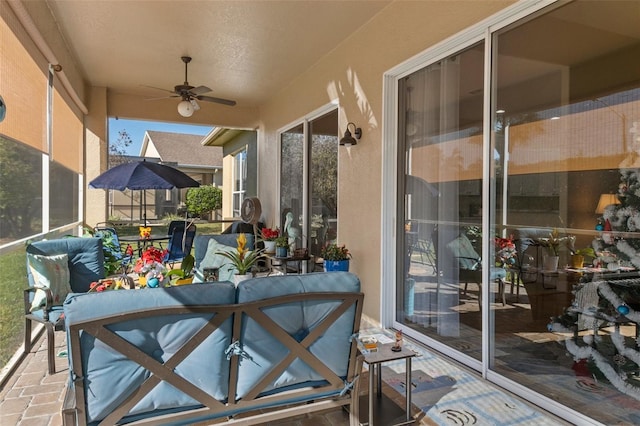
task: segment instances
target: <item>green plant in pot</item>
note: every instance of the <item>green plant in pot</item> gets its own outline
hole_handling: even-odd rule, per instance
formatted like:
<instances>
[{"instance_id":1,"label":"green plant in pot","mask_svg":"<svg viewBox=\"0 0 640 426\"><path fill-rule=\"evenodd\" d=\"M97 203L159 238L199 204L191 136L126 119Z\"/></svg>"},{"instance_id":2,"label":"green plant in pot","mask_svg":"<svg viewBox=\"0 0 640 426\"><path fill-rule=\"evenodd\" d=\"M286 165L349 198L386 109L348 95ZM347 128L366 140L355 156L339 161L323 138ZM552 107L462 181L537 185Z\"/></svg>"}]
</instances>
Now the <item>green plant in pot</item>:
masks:
<instances>
[{"instance_id":1,"label":"green plant in pot","mask_svg":"<svg viewBox=\"0 0 640 426\"><path fill-rule=\"evenodd\" d=\"M276 257L287 257L288 255L289 244L288 237L285 232L283 234L278 236L275 240L275 243Z\"/></svg>"},{"instance_id":2,"label":"green plant in pot","mask_svg":"<svg viewBox=\"0 0 640 426\"><path fill-rule=\"evenodd\" d=\"M245 233L241 233L237 238L237 247L235 251L220 251L216 253L229 259L236 270L236 275L246 275L251 273L251 270L256 262L264 256L261 250L250 251L247 247L247 241Z\"/></svg>"},{"instance_id":3,"label":"green plant in pot","mask_svg":"<svg viewBox=\"0 0 640 426\"><path fill-rule=\"evenodd\" d=\"M571 266L574 268L582 268L584 264L585 260L590 259L596 258L595 250L591 247L586 247L578 249L575 248L575 236L569 236L569 242L568 247L571 254Z\"/></svg>"},{"instance_id":4,"label":"green plant in pot","mask_svg":"<svg viewBox=\"0 0 640 426\"><path fill-rule=\"evenodd\" d=\"M183 258L179 268L173 269L167 272L167 277L171 278L171 285L177 285L190 284L193 280L193 271L195 263L195 258L190 254Z\"/></svg>"},{"instance_id":5,"label":"green plant in pot","mask_svg":"<svg viewBox=\"0 0 640 426\"><path fill-rule=\"evenodd\" d=\"M324 261L323 263L325 271L349 271L349 261L351 257L351 254L345 245L338 245L334 243L330 243L322 248L321 255Z\"/></svg>"}]
</instances>

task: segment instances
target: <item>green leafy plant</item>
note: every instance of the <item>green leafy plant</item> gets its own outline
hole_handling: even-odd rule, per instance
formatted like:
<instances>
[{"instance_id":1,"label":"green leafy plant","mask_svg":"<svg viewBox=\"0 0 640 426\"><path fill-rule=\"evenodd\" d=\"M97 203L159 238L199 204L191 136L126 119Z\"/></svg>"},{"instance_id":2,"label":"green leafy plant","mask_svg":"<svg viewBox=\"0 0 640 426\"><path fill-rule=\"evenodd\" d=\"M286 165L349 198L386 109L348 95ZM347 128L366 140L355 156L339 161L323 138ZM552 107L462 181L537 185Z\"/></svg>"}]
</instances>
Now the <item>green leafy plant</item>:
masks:
<instances>
[{"instance_id":1,"label":"green leafy plant","mask_svg":"<svg viewBox=\"0 0 640 426\"><path fill-rule=\"evenodd\" d=\"M104 262L105 272L106 276L115 275L123 266L121 248L116 242L114 235L108 231L95 231L89 227L84 227L83 237L97 237L101 238L103 247Z\"/></svg>"},{"instance_id":2,"label":"green leafy plant","mask_svg":"<svg viewBox=\"0 0 640 426\"><path fill-rule=\"evenodd\" d=\"M351 258L351 254L345 245L339 246L333 243L330 243L323 247L321 253L321 257L325 260L336 261L343 260L347 260Z\"/></svg>"},{"instance_id":3,"label":"green leafy plant","mask_svg":"<svg viewBox=\"0 0 640 426\"><path fill-rule=\"evenodd\" d=\"M276 243L276 247L283 247L288 248L289 246L288 236L286 235L280 235L275 239Z\"/></svg>"},{"instance_id":4,"label":"green leafy plant","mask_svg":"<svg viewBox=\"0 0 640 426\"><path fill-rule=\"evenodd\" d=\"M575 248L575 243L576 237L572 235L568 237L568 242L567 246L571 254L571 255L575 255L582 256L586 258L595 258L596 256L595 250L591 247L586 247L578 249Z\"/></svg>"},{"instance_id":5,"label":"green leafy plant","mask_svg":"<svg viewBox=\"0 0 640 426\"><path fill-rule=\"evenodd\" d=\"M186 195L186 205L188 212L201 217L206 215L214 211L222 208L222 190L212 185L204 185L199 187L189 189Z\"/></svg>"},{"instance_id":6,"label":"green leafy plant","mask_svg":"<svg viewBox=\"0 0 640 426\"><path fill-rule=\"evenodd\" d=\"M242 232L237 238L237 250L232 252L222 251L216 253L219 254L231 260L231 264L236 268L238 276L247 274L258 260L262 258L262 251L260 250L250 251L246 246L246 235Z\"/></svg>"},{"instance_id":7,"label":"green leafy plant","mask_svg":"<svg viewBox=\"0 0 640 426\"><path fill-rule=\"evenodd\" d=\"M193 271L195 263L195 259L190 253L183 258L179 268L172 269L167 272L167 276L170 277L176 276L179 279L184 279L193 277Z\"/></svg>"}]
</instances>

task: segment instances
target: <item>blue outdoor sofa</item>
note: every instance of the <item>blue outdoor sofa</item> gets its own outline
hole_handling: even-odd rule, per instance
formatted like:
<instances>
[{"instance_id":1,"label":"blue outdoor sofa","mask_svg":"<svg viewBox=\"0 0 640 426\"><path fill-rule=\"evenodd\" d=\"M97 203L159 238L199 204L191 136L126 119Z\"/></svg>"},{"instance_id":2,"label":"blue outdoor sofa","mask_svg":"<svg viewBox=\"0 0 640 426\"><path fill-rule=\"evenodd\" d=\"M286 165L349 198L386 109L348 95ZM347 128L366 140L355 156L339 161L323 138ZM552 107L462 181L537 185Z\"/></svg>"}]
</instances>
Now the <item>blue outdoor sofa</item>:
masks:
<instances>
[{"instance_id":1,"label":"blue outdoor sofa","mask_svg":"<svg viewBox=\"0 0 640 426\"><path fill-rule=\"evenodd\" d=\"M249 279L236 287L230 282L203 283L169 288L112 291L69 296L64 305L69 352L70 376L62 412L64 425L166 424L177 425L205 424L222 420L231 423L255 424L338 406L350 405L351 425L358 424L357 378L361 367L354 336L359 330L363 299L358 278L346 271Z\"/></svg>"}]
</instances>

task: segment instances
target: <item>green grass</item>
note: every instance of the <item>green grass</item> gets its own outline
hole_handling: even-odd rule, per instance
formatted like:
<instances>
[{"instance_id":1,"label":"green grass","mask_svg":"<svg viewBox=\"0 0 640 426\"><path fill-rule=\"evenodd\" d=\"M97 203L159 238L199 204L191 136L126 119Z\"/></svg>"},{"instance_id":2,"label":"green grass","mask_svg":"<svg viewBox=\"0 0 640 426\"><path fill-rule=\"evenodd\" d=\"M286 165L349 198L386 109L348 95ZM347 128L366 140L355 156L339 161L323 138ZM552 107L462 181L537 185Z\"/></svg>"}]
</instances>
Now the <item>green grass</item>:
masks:
<instances>
[{"instance_id":1,"label":"green grass","mask_svg":"<svg viewBox=\"0 0 640 426\"><path fill-rule=\"evenodd\" d=\"M4 366L14 354L22 342L24 331L24 313L23 290L28 287L26 275L26 256L24 246L21 246L14 251L0 256L0 272L1 270L0 280L0 366Z\"/></svg>"}]
</instances>

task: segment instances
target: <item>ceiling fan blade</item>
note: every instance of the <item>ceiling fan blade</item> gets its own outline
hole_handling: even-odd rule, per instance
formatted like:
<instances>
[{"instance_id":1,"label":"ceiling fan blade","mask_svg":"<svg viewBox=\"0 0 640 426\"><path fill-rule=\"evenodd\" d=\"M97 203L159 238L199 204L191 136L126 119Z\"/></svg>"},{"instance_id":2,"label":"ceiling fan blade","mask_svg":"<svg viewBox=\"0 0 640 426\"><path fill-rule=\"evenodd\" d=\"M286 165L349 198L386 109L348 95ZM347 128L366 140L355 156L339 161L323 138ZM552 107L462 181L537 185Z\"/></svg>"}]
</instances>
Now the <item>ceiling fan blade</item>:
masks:
<instances>
[{"instance_id":1,"label":"ceiling fan blade","mask_svg":"<svg viewBox=\"0 0 640 426\"><path fill-rule=\"evenodd\" d=\"M191 94L195 95L193 96L201 95L205 93L207 93L211 91L211 89L206 86L199 86L190 90Z\"/></svg>"},{"instance_id":2,"label":"ceiling fan blade","mask_svg":"<svg viewBox=\"0 0 640 426\"><path fill-rule=\"evenodd\" d=\"M171 93L175 93L175 91L157 87L146 85L141 85L141 86L154 89L163 91Z\"/></svg>"},{"instance_id":3,"label":"ceiling fan blade","mask_svg":"<svg viewBox=\"0 0 640 426\"><path fill-rule=\"evenodd\" d=\"M196 96L197 99L203 101L219 103L225 105L232 106L236 105L236 101L219 98L207 96Z\"/></svg>"},{"instance_id":4,"label":"ceiling fan blade","mask_svg":"<svg viewBox=\"0 0 640 426\"><path fill-rule=\"evenodd\" d=\"M144 99L146 101L151 101L164 99L168 99L172 98L181 97L178 95L170 95L166 96L152 98L148 98Z\"/></svg>"},{"instance_id":5,"label":"ceiling fan blade","mask_svg":"<svg viewBox=\"0 0 640 426\"><path fill-rule=\"evenodd\" d=\"M190 101L190 102L193 107L194 111L196 111L200 110L200 107L198 103L195 98L191 98Z\"/></svg>"}]
</instances>

